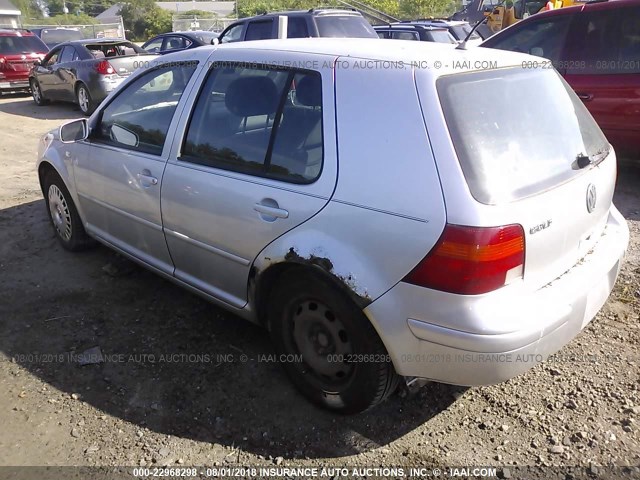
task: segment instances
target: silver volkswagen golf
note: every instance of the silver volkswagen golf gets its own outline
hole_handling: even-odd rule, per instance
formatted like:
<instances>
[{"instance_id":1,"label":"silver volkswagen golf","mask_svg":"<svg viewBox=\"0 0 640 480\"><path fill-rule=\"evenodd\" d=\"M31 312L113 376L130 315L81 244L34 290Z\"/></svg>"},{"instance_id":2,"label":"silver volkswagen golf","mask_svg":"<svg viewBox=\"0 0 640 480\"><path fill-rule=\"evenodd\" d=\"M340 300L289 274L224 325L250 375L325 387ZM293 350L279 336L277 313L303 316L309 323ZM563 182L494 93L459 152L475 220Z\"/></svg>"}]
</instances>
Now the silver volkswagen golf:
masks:
<instances>
[{"instance_id":1,"label":"silver volkswagen golf","mask_svg":"<svg viewBox=\"0 0 640 480\"><path fill-rule=\"evenodd\" d=\"M538 364L575 337L596 315L613 288L629 238L627 223L612 203L616 171L616 154L578 98L554 69L531 69L530 56L479 48L466 51L426 42L383 42L373 39L289 39L206 47L165 56L132 75L87 119L73 121L46 135L41 142L37 169L52 224L63 247L74 252L98 241L144 266L244 318L266 326L290 380L312 401L339 412L359 412L376 404L393 392L402 376L470 386L502 382Z\"/></svg>"}]
</instances>

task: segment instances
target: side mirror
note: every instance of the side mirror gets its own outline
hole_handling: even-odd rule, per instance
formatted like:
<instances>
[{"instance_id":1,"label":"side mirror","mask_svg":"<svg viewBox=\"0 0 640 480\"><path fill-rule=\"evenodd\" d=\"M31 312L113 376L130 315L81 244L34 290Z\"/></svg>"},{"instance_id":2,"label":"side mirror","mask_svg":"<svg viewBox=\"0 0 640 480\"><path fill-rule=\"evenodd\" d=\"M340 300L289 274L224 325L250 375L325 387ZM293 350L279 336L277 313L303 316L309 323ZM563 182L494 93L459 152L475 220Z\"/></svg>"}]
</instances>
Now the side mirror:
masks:
<instances>
[{"instance_id":1,"label":"side mirror","mask_svg":"<svg viewBox=\"0 0 640 480\"><path fill-rule=\"evenodd\" d=\"M211 45L216 45L220 44L220 41L218 37L216 37L211 40Z\"/></svg>"},{"instance_id":2,"label":"side mirror","mask_svg":"<svg viewBox=\"0 0 640 480\"><path fill-rule=\"evenodd\" d=\"M61 125L59 131L59 137L62 143L74 143L86 139L89 132L88 123L87 119L79 119Z\"/></svg>"},{"instance_id":3,"label":"side mirror","mask_svg":"<svg viewBox=\"0 0 640 480\"><path fill-rule=\"evenodd\" d=\"M35 60L33 64L35 68L36 67L41 66L41 60Z\"/></svg>"}]
</instances>

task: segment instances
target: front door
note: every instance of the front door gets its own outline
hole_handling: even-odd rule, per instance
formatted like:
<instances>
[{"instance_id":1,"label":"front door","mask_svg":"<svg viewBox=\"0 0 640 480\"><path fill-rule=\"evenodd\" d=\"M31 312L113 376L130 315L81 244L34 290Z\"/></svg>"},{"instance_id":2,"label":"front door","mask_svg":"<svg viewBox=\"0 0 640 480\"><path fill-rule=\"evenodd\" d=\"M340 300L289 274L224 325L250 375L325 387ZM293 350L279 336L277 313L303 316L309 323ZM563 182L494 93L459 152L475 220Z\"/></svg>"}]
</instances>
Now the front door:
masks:
<instances>
[{"instance_id":1,"label":"front door","mask_svg":"<svg viewBox=\"0 0 640 480\"><path fill-rule=\"evenodd\" d=\"M174 271L162 230L162 222L160 210L160 190L167 157L170 146L165 140L172 137L174 113L195 69L193 65L174 64L150 70L129 84L93 118L98 118L88 139L90 155L77 157L75 168L76 186L87 230L117 248L168 274Z\"/></svg>"},{"instance_id":2,"label":"front door","mask_svg":"<svg viewBox=\"0 0 640 480\"><path fill-rule=\"evenodd\" d=\"M261 66L260 55L264 56L264 65L273 65L276 58L255 52L231 52L215 52L210 60L213 64L191 112L186 112L182 120L187 126L183 138L177 136L175 150L167 166L162 193L162 211L166 237L174 264L176 277L230 305L240 308L246 304L248 278L254 259L266 245L316 214L330 200L336 181L336 165L332 61L326 60L326 68L313 71ZM301 56L299 65L309 60Z\"/></svg>"}]
</instances>

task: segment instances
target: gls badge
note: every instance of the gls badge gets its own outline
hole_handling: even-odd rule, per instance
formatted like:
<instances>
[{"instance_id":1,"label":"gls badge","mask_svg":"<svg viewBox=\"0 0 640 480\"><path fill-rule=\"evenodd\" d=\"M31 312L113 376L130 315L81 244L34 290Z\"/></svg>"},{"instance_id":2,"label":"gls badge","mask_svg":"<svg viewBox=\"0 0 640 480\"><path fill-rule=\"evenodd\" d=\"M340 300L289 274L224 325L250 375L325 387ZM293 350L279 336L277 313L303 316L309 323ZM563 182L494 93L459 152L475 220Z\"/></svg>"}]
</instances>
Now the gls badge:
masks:
<instances>
[{"instance_id":1,"label":"gls badge","mask_svg":"<svg viewBox=\"0 0 640 480\"><path fill-rule=\"evenodd\" d=\"M531 233L529 234L534 234L549 227L552 223L552 222L551 218L545 221L545 222L530 228L529 232Z\"/></svg>"}]
</instances>

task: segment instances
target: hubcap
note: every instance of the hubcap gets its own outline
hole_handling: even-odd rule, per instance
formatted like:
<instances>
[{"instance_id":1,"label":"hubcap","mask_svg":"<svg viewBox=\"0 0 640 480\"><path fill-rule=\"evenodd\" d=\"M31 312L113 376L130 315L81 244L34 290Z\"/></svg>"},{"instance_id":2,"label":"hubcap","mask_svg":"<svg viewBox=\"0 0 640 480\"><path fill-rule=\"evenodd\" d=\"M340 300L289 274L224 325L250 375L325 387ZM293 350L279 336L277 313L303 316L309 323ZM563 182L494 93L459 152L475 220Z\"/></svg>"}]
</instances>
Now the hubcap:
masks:
<instances>
[{"instance_id":1,"label":"hubcap","mask_svg":"<svg viewBox=\"0 0 640 480\"><path fill-rule=\"evenodd\" d=\"M57 232L62 239L66 241L70 240L72 233L72 229L71 216L66 199L60 189L55 185L50 185L48 194L49 208L52 221Z\"/></svg>"},{"instance_id":2,"label":"hubcap","mask_svg":"<svg viewBox=\"0 0 640 480\"><path fill-rule=\"evenodd\" d=\"M35 101L38 102L40 101L41 97L39 86L37 83L33 82L32 85L32 94Z\"/></svg>"},{"instance_id":3,"label":"hubcap","mask_svg":"<svg viewBox=\"0 0 640 480\"><path fill-rule=\"evenodd\" d=\"M78 97L79 105L80 107L83 112L87 112L89 108L89 101L88 94L85 88L81 87L78 91Z\"/></svg>"},{"instance_id":4,"label":"hubcap","mask_svg":"<svg viewBox=\"0 0 640 480\"><path fill-rule=\"evenodd\" d=\"M349 362L349 356L353 350L351 341L343 324L330 308L320 302L313 300L300 303L293 313L293 340L306 365L320 383L325 390L337 385L345 383L350 377L355 366Z\"/></svg>"}]
</instances>

